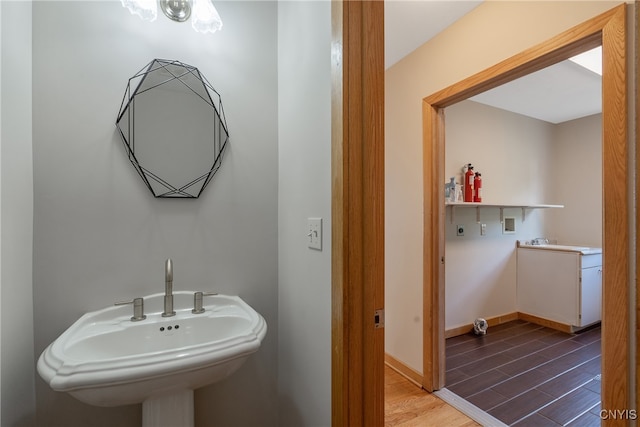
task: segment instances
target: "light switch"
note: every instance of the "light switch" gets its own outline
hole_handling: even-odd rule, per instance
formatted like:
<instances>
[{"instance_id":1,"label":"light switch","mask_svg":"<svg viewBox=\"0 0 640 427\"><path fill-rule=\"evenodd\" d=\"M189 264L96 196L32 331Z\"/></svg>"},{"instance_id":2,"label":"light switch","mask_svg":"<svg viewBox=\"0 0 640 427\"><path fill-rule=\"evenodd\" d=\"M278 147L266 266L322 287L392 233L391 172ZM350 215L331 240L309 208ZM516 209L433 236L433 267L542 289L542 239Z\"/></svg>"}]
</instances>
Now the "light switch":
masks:
<instances>
[{"instance_id":1,"label":"light switch","mask_svg":"<svg viewBox=\"0 0 640 427\"><path fill-rule=\"evenodd\" d=\"M308 240L308 247L312 249L322 250L322 218L308 218L308 232L307 236Z\"/></svg>"}]
</instances>

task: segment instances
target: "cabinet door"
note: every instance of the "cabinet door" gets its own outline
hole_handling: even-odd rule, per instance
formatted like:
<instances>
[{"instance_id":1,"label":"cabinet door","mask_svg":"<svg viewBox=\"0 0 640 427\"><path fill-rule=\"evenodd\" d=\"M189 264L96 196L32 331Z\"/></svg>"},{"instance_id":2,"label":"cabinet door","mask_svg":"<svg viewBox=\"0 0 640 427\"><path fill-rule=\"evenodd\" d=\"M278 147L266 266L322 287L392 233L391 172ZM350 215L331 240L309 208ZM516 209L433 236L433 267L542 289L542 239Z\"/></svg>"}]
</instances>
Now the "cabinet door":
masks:
<instances>
[{"instance_id":1,"label":"cabinet door","mask_svg":"<svg viewBox=\"0 0 640 427\"><path fill-rule=\"evenodd\" d=\"M601 320L602 296L602 266L596 266L598 267L584 268L581 271L580 317L578 326L585 326L597 322Z\"/></svg>"},{"instance_id":2,"label":"cabinet door","mask_svg":"<svg viewBox=\"0 0 640 427\"><path fill-rule=\"evenodd\" d=\"M575 252L519 248L517 264L517 311L567 325L574 325L579 321L580 307L580 285L579 281L580 265L579 253Z\"/></svg>"}]
</instances>

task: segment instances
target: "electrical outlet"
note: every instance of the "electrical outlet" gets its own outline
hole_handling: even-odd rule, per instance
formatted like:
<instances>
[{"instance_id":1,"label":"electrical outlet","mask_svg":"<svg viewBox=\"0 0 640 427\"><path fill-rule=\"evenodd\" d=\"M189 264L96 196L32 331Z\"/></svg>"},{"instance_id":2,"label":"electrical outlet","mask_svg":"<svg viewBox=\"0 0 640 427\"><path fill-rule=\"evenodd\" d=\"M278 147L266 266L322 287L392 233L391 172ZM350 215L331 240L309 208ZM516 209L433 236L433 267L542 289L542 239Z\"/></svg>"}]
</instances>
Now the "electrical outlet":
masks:
<instances>
[{"instance_id":1,"label":"electrical outlet","mask_svg":"<svg viewBox=\"0 0 640 427\"><path fill-rule=\"evenodd\" d=\"M481 236L487 235L486 234L486 225L487 224L484 223L480 224L480 232Z\"/></svg>"},{"instance_id":2,"label":"electrical outlet","mask_svg":"<svg viewBox=\"0 0 640 427\"><path fill-rule=\"evenodd\" d=\"M456 228L456 235L459 236L464 236L464 225L457 225Z\"/></svg>"}]
</instances>

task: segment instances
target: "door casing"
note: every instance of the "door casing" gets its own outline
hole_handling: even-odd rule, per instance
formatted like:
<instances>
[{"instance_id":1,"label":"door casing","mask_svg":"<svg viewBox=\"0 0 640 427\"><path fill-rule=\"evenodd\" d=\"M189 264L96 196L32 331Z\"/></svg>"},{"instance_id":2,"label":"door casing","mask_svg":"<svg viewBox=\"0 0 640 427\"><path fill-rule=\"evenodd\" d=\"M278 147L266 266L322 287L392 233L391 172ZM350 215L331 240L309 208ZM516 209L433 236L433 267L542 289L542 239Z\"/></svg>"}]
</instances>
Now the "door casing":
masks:
<instances>
[{"instance_id":1,"label":"door casing","mask_svg":"<svg viewBox=\"0 0 640 427\"><path fill-rule=\"evenodd\" d=\"M384 17L384 1L332 1L332 259L332 426L382 426L384 422L384 329L376 326L376 310L384 309Z\"/></svg>"}]
</instances>

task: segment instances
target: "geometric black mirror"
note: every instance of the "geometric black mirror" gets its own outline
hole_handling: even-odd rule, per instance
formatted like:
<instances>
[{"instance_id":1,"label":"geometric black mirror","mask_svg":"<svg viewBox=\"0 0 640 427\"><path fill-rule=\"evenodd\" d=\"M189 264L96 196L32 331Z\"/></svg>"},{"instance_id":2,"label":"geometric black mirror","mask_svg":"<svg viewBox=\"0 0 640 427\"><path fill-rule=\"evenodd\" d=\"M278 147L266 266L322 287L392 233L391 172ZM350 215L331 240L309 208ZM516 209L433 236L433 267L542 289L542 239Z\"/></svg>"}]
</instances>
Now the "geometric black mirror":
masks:
<instances>
[{"instance_id":1,"label":"geometric black mirror","mask_svg":"<svg viewBox=\"0 0 640 427\"><path fill-rule=\"evenodd\" d=\"M229 136L220 96L197 68L174 60L154 59L129 80L116 122L116 126L122 138L129 159L149 189L155 197L170 198L198 198L221 165L223 155Z\"/></svg>"}]
</instances>

